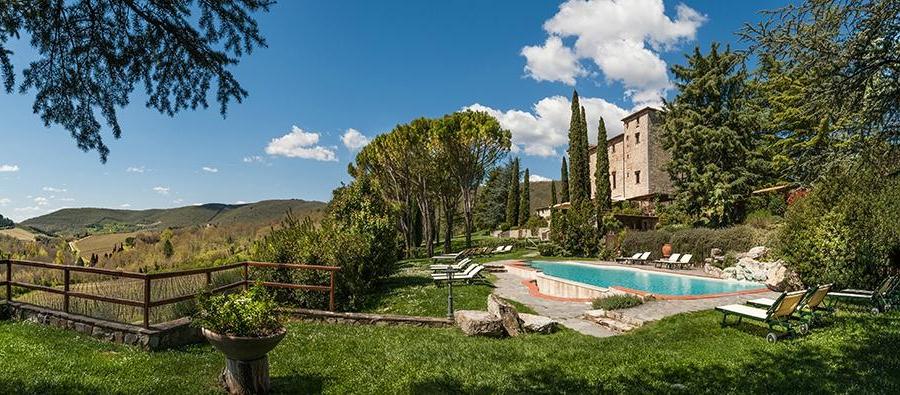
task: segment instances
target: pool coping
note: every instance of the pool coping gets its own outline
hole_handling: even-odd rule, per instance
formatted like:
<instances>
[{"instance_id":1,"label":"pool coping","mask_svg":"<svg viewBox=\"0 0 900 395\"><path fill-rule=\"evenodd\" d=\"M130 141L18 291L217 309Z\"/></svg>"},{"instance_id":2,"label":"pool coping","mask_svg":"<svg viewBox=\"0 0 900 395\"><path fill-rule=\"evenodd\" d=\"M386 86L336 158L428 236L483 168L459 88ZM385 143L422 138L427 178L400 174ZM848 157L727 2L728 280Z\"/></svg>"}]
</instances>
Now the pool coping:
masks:
<instances>
[{"instance_id":1,"label":"pool coping","mask_svg":"<svg viewBox=\"0 0 900 395\"><path fill-rule=\"evenodd\" d=\"M711 299L734 296L758 294L771 291L766 287L732 292L698 295L678 295L656 294L645 291L618 286L612 286L608 288L646 298L651 297L657 300L696 300ZM710 276L705 276L686 273L684 274L667 271L654 270L647 268L601 263L591 263L575 261L560 261L554 263L565 263L592 266L619 267L677 276L686 276L704 279L710 279L723 280ZM592 299L578 298L568 298L544 294L538 288L535 280L525 278L522 282L527 288L532 296L555 301L588 302ZM532 271L539 273L543 276L552 279L569 283L575 283L586 288L604 288L596 286L549 275L528 265L526 261L519 261L505 263L504 266L514 266L518 269Z\"/></svg>"}]
</instances>

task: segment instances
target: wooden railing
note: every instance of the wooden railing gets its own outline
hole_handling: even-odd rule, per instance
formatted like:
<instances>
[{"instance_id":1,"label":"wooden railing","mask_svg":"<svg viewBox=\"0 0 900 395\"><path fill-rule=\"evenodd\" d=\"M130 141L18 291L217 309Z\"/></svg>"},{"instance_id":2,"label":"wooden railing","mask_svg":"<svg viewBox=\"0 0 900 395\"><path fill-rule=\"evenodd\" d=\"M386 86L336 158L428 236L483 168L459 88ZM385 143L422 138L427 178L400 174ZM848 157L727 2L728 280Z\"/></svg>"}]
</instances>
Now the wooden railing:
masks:
<instances>
[{"instance_id":1,"label":"wooden railing","mask_svg":"<svg viewBox=\"0 0 900 395\"><path fill-rule=\"evenodd\" d=\"M0 286L5 286L7 300L13 301L12 287L17 287L60 295L64 298L62 312L69 313L70 298L78 298L134 307L142 309L143 327L150 328L150 308L168 305L192 299L204 292L220 293L241 286L245 288L254 283L269 287L324 292L329 293L329 311L335 311L335 273L341 268L332 266L275 263L245 261L222 266L156 273L142 273L87 267L62 265L40 262L13 260L0 260L0 267L5 267L5 280L0 281ZM113 277L143 280L143 297L141 301L92 294L70 290L72 272L102 275ZM207 288L212 285L212 273L242 268L241 280L214 288L158 300L152 300L151 295L153 280L170 279L205 274ZM311 285L261 281L252 281L250 267L264 268L325 271L329 272L329 285ZM12 270L16 266L29 267L61 271L63 275L63 288L13 281Z\"/></svg>"}]
</instances>

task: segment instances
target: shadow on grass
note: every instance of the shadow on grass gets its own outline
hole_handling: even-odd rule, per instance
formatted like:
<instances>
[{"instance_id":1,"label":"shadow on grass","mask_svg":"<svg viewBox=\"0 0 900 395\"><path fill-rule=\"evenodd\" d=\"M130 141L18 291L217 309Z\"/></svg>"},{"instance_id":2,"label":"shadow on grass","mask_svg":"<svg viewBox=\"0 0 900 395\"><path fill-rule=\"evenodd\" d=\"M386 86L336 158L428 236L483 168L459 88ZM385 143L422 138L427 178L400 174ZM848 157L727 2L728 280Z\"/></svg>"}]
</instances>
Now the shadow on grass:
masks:
<instances>
[{"instance_id":1,"label":"shadow on grass","mask_svg":"<svg viewBox=\"0 0 900 395\"><path fill-rule=\"evenodd\" d=\"M487 385L467 385L455 377L442 377L415 382L410 385L410 393L415 394L494 394L498 393L531 394L587 393L600 393L604 392L603 388L590 384L586 380L566 377L559 374L559 370L549 366L531 370L511 376L509 382L513 383L512 388L498 388Z\"/></svg>"},{"instance_id":2,"label":"shadow on grass","mask_svg":"<svg viewBox=\"0 0 900 395\"><path fill-rule=\"evenodd\" d=\"M323 392L324 383L326 378L319 375L315 375L294 373L287 376L279 376L271 378L272 392L278 394L282 393L287 394L319 394Z\"/></svg>"}]
</instances>

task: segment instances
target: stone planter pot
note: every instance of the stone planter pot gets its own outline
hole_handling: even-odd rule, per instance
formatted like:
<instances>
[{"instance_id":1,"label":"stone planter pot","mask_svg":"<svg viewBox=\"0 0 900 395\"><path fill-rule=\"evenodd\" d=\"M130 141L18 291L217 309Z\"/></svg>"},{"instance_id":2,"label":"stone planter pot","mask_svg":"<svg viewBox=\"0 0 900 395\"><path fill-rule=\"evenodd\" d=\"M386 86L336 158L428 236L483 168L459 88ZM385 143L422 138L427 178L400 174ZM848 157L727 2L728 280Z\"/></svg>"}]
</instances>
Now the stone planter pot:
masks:
<instances>
[{"instance_id":1,"label":"stone planter pot","mask_svg":"<svg viewBox=\"0 0 900 395\"><path fill-rule=\"evenodd\" d=\"M203 328L202 333L212 345L226 356L226 366L220 378L220 382L230 394L267 394L271 388L269 374L267 353L273 349L282 341L287 331L283 328L275 334L264 337L242 337L222 335Z\"/></svg>"}]
</instances>

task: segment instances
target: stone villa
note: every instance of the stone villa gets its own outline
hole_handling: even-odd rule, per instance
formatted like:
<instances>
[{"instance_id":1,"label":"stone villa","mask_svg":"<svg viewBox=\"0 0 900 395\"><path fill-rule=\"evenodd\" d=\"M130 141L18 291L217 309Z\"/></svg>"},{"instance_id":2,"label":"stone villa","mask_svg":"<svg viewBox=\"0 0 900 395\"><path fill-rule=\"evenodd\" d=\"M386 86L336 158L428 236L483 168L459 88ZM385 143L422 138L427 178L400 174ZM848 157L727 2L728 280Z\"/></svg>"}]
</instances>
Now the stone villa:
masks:
<instances>
[{"instance_id":1,"label":"stone villa","mask_svg":"<svg viewBox=\"0 0 900 395\"><path fill-rule=\"evenodd\" d=\"M609 169L612 201L636 201L646 205L655 199L666 200L673 189L665 166L670 157L660 144L659 126L663 112L650 107L646 107L623 118L624 132L606 141L606 146L610 164ZM596 186L593 182L596 166L596 151L599 146L592 146L590 150L590 178L592 182L591 197L596 195Z\"/></svg>"}]
</instances>

